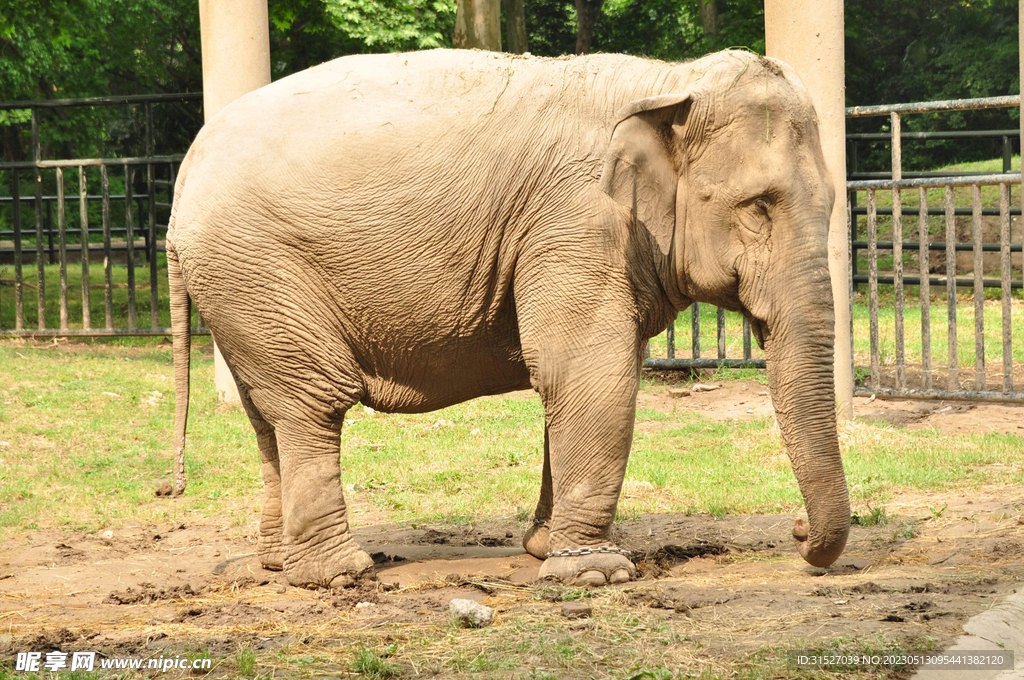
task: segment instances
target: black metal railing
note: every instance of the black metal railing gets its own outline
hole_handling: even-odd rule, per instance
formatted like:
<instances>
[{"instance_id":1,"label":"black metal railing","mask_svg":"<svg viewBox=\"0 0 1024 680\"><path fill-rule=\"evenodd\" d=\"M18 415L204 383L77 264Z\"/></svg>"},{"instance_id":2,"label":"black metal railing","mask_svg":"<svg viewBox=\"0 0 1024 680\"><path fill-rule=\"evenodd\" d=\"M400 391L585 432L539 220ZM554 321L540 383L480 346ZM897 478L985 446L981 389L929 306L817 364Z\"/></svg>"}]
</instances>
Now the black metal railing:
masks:
<instances>
[{"instance_id":1,"label":"black metal railing","mask_svg":"<svg viewBox=\"0 0 1024 680\"><path fill-rule=\"evenodd\" d=\"M0 110L28 110L30 114L32 160L0 163L0 178L7 174L10 195L0 197L0 265L13 266L13 278L0 277L0 336L84 336L163 335L170 333L166 302L159 289L166 280L163 240L166 234L176 172L184 153L154 154L153 104L189 102L202 99L198 93L0 103ZM145 118L143 155L110 158L44 159L40 131L40 112L51 108L126 106L140 108ZM90 264L102 256L102 276L95 276ZM48 294L49 276L58 278L57 295ZM72 273L77 276L78 295L70 294ZM148 307L148 324L140 322L140 307ZM92 288L102 288L102 301L93 298ZM135 274L144 265L146 271L141 281Z\"/></svg>"},{"instance_id":2,"label":"black metal railing","mask_svg":"<svg viewBox=\"0 0 1024 680\"><path fill-rule=\"evenodd\" d=\"M848 108L847 117L888 116L890 121L891 172L883 179L852 179L847 183L851 262L851 290L860 283L868 283L868 381L855 392L910 397L1024 402L1024 392L1015 383L1015 374L1021 367L1013 361L1013 291L1023 288L1021 279L1015 276L1012 255L1023 251L1020 243L1011 243L1011 216L1021 214L1020 208L1011 208L1011 190L1021 185L1021 172L1011 172L1008 140L1014 131L993 131L1004 138L1003 173L959 173L953 176L930 173L904 174L902 170L902 141L909 136L901 131L902 115L947 111L1020 106L1020 97L1015 96ZM1000 388L989 389L985 328L985 288L1000 288L1001 344ZM966 377L961 373L957 312L958 287L973 289L974 343L973 376ZM946 295L946 370L933 367L932 310L933 285ZM917 286L920 309L920 359L912 362L907 359L906 317L906 286ZM893 305L893 353L885 363L882 359L879 316L881 286L891 286ZM999 243L985 243L983 217L999 216ZM999 252L999 278L985 278L985 252ZM957 252L972 252L971 277L958 278ZM960 215L971 217L971 241L959 242L956 219ZM998 208L983 208L982 187L998 187ZM918 276L904 275L904 251L917 252ZM929 221L930 216L943 217L944 241L933 241ZM917 240L904 240L904 220L904 216L917 216ZM956 188L970 188L971 207L956 207ZM879 269L879 251L892 253L891 274L883 275ZM942 206L929 207L928 189L943 189ZM902 191L916 190L917 207L904 208ZM878 191L891 195L891 207L882 210L878 205ZM859 239L859 215L866 215L867 240ZM868 275L859 273L860 252L867 251ZM887 217L888 240L879 239L881 216ZM857 193L866 193L866 206L858 207ZM944 258L936 262L930 252L944 251Z\"/></svg>"}]
</instances>

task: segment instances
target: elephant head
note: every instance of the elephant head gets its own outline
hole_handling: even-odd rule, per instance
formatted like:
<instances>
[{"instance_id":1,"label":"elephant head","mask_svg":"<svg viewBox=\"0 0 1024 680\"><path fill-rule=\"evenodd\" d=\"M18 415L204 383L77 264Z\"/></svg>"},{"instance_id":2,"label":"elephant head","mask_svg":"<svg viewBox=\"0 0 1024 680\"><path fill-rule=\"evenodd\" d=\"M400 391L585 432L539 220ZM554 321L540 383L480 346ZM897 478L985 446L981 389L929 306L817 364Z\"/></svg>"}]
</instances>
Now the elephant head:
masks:
<instances>
[{"instance_id":1,"label":"elephant head","mask_svg":"<svg viewBox=\"0 0 1024 680\"><path fill-rule=\"evenodd\" d=\"M640 99L622 109L612 134L601 179L603 191L634 211L636 225L648 233L662 284L678 310L696 299L744 313L760 346L765 350L772 396L778 421L807 510L809 527L799 519L793 532L803 558L813 566L831 565L847 543L850 509L837 435L833 375L834 312L827 258L827 231L835 198L833 185L825 166L813 103L792 69L778 61L735 52L713 56L714 61L690 79L683 92Z\"/></svg>"}]
</instances>

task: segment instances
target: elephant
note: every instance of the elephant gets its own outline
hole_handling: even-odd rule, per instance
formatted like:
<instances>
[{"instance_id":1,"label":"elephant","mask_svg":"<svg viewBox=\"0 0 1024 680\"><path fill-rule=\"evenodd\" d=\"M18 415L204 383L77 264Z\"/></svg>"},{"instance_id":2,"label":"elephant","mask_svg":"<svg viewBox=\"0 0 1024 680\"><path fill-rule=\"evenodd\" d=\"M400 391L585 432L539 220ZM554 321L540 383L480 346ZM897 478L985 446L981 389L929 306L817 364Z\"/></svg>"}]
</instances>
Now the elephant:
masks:
<instances>
[{"instance_id":1,"label":"elephant","mask_svg":"<svg viewBox=\"0 0 1024 680\"><path fill-rule=\"evenodd\" d=\"M184 491L183 457L188 409L191 304L201 312L237 384L240 400L256 434L265 492L258 542L259 561L301 587L351 586L373 563L352 537L340 480L340 433L346 411L359 402L382 412L421 413L481 396L533 388L544 408L544 464L535 520L522 541L527 552L543 560L539 577L595 586L635 579L636 567L610 536L631 445L638 388L646 343L695 300L745 314L766 357L774 410L808 514L792 530L800 553L810 565L829 566L846 546L851 510L837 436L833 370L834 315L827 257L827 233L835 192L824 162L813 101L790 65L736 49L677 64L613 54L550 58L445 49L411 53L345 56L287 77L241 97L212 117L194 140L179 170L167 240L176 392L175 493Z\"/></svg>"}]
</instances>

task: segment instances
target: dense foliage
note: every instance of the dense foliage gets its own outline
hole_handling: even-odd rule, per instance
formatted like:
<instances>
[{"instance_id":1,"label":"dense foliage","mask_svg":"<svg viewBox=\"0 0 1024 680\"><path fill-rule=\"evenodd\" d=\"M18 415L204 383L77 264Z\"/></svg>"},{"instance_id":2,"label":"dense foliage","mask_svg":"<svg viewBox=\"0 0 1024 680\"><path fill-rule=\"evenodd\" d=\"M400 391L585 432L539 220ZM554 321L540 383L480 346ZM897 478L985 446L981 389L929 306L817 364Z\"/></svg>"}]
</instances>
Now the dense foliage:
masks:
<instances>
[{"instance_id":1,"label":"dense foliage","mask_svg":"<svg viewBox=\"0 0 1024 680\"><path fill-rule=\"evenodd\" d=\"M0 100L46 99L113 94L200 91L201 61L197 1L191 0L0 0ZM847 0L846 5L847 37L847 102L855 104L1011 94L1019 92L1017 57L1017 3L1012 0ZM269 0L273 76L277 78L343 54L450 46L457 0ZM763 0L605 0L593 31L592 49L680 60L732 46L764 52ZM138 108L68 109L42 115L43 139L48 157L139 152L142 142L142 118ZM530 52L541 55L571 54L578 44L575 0L525 0ZM157 151L182 151L202 121L199 105L155 106ZM910 117L906 124L909 129L972 129L1016 126L1016 110ZM999 154L993 145L931 142L907 147L907 165L930 165ZM0 112L0 139L5 160L22 159L30 155L26 112ZM851 128L880 130L881 118L853 122Z\"/></svg>"}]
</instances>

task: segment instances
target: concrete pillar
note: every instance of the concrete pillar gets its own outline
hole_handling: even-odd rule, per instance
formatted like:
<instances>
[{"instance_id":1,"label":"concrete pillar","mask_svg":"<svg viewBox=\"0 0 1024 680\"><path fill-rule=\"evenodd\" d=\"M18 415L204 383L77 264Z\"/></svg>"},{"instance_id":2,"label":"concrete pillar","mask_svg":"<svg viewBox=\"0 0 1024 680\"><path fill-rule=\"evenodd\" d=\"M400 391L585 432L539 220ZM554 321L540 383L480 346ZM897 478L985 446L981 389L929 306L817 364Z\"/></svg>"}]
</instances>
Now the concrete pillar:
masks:
<instances>
[{"instance_id":1,"label":"concrete pillar","mask_svg":"<svg viewBox=\"0 0 1024 680\"><path fill-rule=\"evenodd\" d=\"M836 320L835 381L838 412L841 419L852 417L853 379L850 302L849 241L846 209L844 20L842 0L765 0L766 55L786 61L795 69L812 96L820 123L821 140L827 167L835 184L836 202L831 218L828 248Z\"/></svg>"},{"instance_id":2,"label":"concrete pillar","mask_svg":"<svg viewBox=\"0 0 1024 680\"><path fill-rule=\"evenodd\" d=\"M268 6L268 0L199 0L205 120L209 120L223 107L239 97L270 82L270 60ZM215 347L215 384L221 401L238 402L237 388L219 349Z\"/></svg>"}]
</instances>

